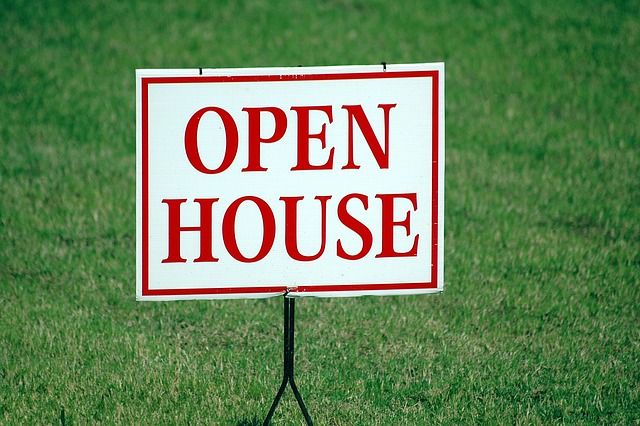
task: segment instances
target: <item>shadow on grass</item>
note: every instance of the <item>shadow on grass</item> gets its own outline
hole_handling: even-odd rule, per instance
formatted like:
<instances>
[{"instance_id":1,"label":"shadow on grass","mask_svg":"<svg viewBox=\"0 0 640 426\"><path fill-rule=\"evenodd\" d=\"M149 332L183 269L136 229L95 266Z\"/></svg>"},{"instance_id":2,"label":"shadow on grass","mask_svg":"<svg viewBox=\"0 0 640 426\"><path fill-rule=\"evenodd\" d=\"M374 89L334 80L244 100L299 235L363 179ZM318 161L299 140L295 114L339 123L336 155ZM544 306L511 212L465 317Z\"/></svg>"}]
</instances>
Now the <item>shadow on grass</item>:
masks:
<instances>
[{"instance_id":1,"label":"shadow on grass","mask_svg":"<svg viewBox=\"0 0 640 426\"><path fill-rule=\"evenodd\" d=\"M237 420L236 426L259 426L263 424L263 423L264 422L257 417L255 416L249 419L242 419L238 421Z\"/></svg>"}]
</instances>

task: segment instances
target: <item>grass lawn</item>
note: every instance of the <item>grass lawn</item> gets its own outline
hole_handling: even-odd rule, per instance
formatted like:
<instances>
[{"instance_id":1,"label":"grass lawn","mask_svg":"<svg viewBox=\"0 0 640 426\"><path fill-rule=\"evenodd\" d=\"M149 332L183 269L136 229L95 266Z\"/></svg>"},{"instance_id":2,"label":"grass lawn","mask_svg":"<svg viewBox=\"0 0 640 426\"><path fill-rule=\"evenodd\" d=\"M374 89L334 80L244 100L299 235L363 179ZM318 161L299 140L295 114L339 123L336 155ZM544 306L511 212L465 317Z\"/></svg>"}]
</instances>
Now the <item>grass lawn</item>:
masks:
<instances>
[{"instance_id":1,"label":"grass lawn","mask_svg":"<svg viewBox=\"0 0 640 426\"><path fill-rule=\"evenodd\" d=\"M445 292L437 296L375 297L297 301L296 378L317 425L530 424L640 424L640 7L637 2L453 2L323 1L83 2L0 0L0 424L261 424L281 379L281 299L147 303L135 302L135 68L228 67L396 63L442 61L446 62L446 185ZM303 423L289 390L274 417L275 425Z\"/></svg>"}]
</instances>

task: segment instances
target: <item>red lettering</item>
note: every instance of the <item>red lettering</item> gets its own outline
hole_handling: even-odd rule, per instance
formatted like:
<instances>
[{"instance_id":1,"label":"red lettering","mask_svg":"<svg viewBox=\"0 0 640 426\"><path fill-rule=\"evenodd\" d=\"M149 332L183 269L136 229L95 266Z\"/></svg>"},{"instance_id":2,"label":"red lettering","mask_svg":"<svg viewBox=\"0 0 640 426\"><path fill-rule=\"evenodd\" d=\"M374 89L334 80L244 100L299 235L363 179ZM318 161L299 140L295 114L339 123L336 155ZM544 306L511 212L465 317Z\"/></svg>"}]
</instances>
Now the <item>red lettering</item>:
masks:
<instances>
[{"instance_id":1,"label":"red lettering","mask_svg":"<svg viewBox=\"0 0 640 426\"><path fill-rule=\"evenodd\" d=\"M339 220L346 226L360 236L362 243L362 249L356 254L352 255L346 252L343 247L340 238L337 242L337 255L342 258L349 260L357 260L362 258L368 254L372 246L372 234L367 226L352 216L347 210L347 203L352 199L358 199L363 205L365 209L368 209L368 198L365 194L351 193L342 198L338 205L337 212Z\"/></svg>"},{"instance_id":2,"label":"red lettering","mask_svg":"<svg viewBox=\"0 0 640 426\"><path fill-rule=\"evenodd\" d=\"M261 150L261 143L272 143L278 141L284 136L287 126L287 121L286 114L280 109L276 107L267 107L251 108L247 107L242 109L248 113L248 165L242 171L264 171L268 170L260 165ZM275 123L274 134L267 138L261 136L261 112L268 112L274 117Z\"/></svg>"},{"instance_id":3,"label":"red lettering","mask_svg":"<svg viewBox=\"0 0 640 426\"><path fill-rule=\"evenodd\" d=\"M285 244L287 252L292 259L300 261L312 261L317 259L324 253L326 242L326 218L327 202L332 196L317 196L313 199L319 200L321 204L321 245L319 250L316 254L307 256L300 253L297 242L297 222L298 216L297 207L297 203L305 197L297 196L295 197L279 197L285 204Z\"/></svg>"},{"instance_id":4,"label":"red lettering","mask_svg":"<svg viewBox=\"0 0 640 426\"><path fill-rule=\"evenodd\" d=\"M366 116L361 105L343 105L341 108L347 110L348 116L348 163L341 169L358 169L361 167L354 162L353 122L354 118L357 123L376 161L381 169L387 169L389 166L389 120L390 110L398 104L379 104L378 107L382 109L384 114L384 150L382 147L372 128L370 123Z\"/></svg>"},{"instance_id":5,"label":"red lettering","mask_svg":"<svg viewBox=\"0 0 640 426\"><path fill-rule=\"evenodd\" d=\"M188 159L194 168L202 173L209 174L217 174L227 169L231 164L236 156L238 145L238 132L237 127L231 115L223 109L218 107L206 107L197 111L189 120L186 127L184 140L186 154ZM210 169L204 165L200 156L198 148L198 140L197 136L199 124L201 119L205 113L210 111L218 114L222 121L225 129L225 155L219 167L215 169Z\"/></svg>"},{"instance_id":6,"label":"red lettering","mask_svg":"<svg viewBox=\"0 0 640 426\"><path fill-rule=\"evenodd\" d=\"M267 203L259 197L251 196L246 196L235 200L229 207L225 213L223 218L222 229L224 243L230 255L235 259L241 262L248 263L256 262L262 259L268 254L272 247L274 242L276 225L274 216L272 211ZM253 258L245 257L239 250L236 238L235 227L236 217L239 206L246 201L252 201L258 208L262 217L263 229L262 243L259 251Z\"/></svg>"},{"instance_id":7,"label":"red lettering","mask_svg":"<svg viewBox=\"0 0 640 426\"><path fill-rule=\"evenodd\" d=\"M319 111L324 112L327 116L329 125L333 121L332 112L332 107L328 105L326 106L294 106L290 108L297 113L298 122L297 143L297 165L290 170L311 170L332 169L333 163L334 148L330 149L327 161L323 164L319 165L314 165L310 164L309 155L309 143L312 138L320 141L322 149L326 149L326 143L325 136L327 123L322 123L321 129L319 133L311 134L309 128L309 111Z\"/></svg>"},{"instance_id":8,"label":"red lettering","mask_svg":"<svg viewBox=\"0 0 640 426\"><path fill-rule=\"evenodd\" d=\"M212 206L214 202L218 201L218 198L205 198L203 199L194 199L194 201L200 204L200 226L194 226L184 227L180 225L180 205L188 200L184 199L163 199L162 202L168 205L168 254L167 258L163 259L161 263L183 263L188 261L180 256L180 236L182 231L193 231L200 232L200 256L193 262L217 262L219 259L213 257L212 250Z\"/></svg>"},{"instance_id":9,"label":"red lettering","mask_svg":"<svg viewBox=\"0 0 640 426\"><path fill-rule=\"evenodd\" d=\"M377 194L376 197L380 199L382 203L382 248L380 253L375 256L376 258L385 257L403 257L416 256L417 254L419 235L415 235L412 247L409 251L403 252L396 252L394 249L394 227L398 226L403 227L406 231L406 235L410 236L410 211L407 211L405 219L398 221L394 221L394 200L398 198L403 198L411 201L414 211L417 211L417 197L416 193L400 193L398 194Z\"/></svg>"}]
</instances>

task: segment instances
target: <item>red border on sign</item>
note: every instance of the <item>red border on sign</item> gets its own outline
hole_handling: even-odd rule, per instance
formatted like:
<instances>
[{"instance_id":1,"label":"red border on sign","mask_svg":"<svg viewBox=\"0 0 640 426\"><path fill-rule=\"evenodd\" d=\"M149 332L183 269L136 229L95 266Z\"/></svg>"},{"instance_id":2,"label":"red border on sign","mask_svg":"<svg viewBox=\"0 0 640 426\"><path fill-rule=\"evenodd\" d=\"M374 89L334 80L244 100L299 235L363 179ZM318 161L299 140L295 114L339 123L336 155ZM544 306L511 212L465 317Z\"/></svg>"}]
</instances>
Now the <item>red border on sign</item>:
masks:
<instances>
[{"instance_id":1,"label":"red border on sign","mask_svg":"<svg viewBox=\"0 0 640 426\"><path fill-rule=\"evenodd\" d=\"M292 289L286 286L225 287L207 288L149 289L149 234L148 215L149 211L148 154L148 88L150 84L208 83L289 81L339 80L426 77L432 78L432 213L431 282L405 283L349 284L313 285L297 285L294 292L328 292L433 289L437 288L438 224L438 188L439 170L438 165L439 145L439 70L430 70L426 71L395 71L323 74L261 75L209 76L185 77L141 77L142 114L142 296L165 296L276 293L285 292Z\"/></svg>"}]
</instances>

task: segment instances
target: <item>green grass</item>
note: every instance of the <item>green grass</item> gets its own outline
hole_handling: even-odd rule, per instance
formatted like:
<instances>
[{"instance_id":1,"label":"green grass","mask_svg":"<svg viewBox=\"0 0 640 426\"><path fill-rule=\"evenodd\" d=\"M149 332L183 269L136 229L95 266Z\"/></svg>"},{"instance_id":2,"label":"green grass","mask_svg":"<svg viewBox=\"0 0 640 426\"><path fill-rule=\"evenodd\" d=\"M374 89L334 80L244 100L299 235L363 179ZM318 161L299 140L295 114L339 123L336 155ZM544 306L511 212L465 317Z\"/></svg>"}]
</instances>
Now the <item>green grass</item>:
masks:
<instances>
[{"instance_id":1,"label":"green grass","mask_svg":"<svg viewBox=\"0 0 640 426\"><path fill-rule=\"evenodd\" d=\"M316 424L353 425L498 424L640 424L640 8L636 2L437 2L335 1L319 2L197 2L156 1L124 3L2 0L0 10L0 424L260 424L281 378L281 300L135 303L135 68L285 66L446 61L446 291L438 296L300 300L297 313L297 380ZM274 419L276 424L300 424L302 420L289 390Z\"/></svg>"}]
</instances>

